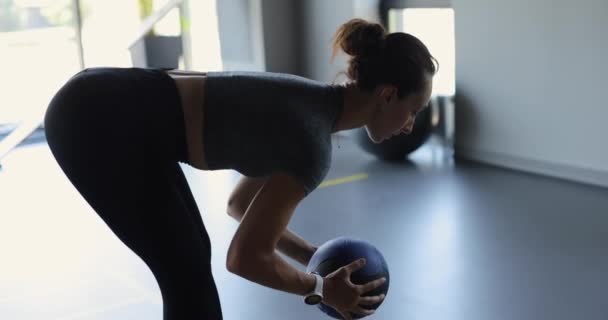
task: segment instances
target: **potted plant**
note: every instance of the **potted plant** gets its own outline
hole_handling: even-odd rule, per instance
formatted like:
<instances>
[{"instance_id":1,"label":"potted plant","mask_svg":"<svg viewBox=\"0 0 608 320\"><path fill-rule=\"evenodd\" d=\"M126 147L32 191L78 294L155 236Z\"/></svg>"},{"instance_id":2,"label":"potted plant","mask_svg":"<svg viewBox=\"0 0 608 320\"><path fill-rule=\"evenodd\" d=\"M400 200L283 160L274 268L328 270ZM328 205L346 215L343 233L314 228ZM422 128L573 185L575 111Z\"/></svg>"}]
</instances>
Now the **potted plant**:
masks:
<instances>
[{"instance_id":1,"label":"potted plant","mask_svg":"<svg viewBox=\"0 0 608 320\"><path fill-rule=\"evenodd\" d=\"M181 35L157 35L153 27L143 38L143 45L145 53L145 63L141 63L148 67L163 68L178 68L180 58L183 54L182 37ZM140 16L142 22L154 12L154 0L138 0Z\"/></svg>"}]
</instances>

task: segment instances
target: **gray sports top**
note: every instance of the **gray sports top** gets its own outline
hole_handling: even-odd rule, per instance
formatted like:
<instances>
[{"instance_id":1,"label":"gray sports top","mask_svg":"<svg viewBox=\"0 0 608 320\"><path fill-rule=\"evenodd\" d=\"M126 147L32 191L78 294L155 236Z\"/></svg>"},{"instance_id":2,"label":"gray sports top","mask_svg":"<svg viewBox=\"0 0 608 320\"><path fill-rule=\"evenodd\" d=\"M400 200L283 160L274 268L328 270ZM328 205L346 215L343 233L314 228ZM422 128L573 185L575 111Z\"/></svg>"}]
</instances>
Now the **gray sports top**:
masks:
<instances>
[{"instance_id":1,"label":"gray sports top","mask_svg":"<svg viewBox=\"0 0 608 320\"><path fill-rule=\"evenodd\" d=\"M254 177L265 176L275 172L282 171L291 175L302 183L306 196L322 182L330 166L332 149L331 142L331 132L343 109L343 88L288 74L264 72L241 72L208 72L205 84L204 135L204 151L209 170L234 169L246 176Z\"/></svg>"}]
</instances>

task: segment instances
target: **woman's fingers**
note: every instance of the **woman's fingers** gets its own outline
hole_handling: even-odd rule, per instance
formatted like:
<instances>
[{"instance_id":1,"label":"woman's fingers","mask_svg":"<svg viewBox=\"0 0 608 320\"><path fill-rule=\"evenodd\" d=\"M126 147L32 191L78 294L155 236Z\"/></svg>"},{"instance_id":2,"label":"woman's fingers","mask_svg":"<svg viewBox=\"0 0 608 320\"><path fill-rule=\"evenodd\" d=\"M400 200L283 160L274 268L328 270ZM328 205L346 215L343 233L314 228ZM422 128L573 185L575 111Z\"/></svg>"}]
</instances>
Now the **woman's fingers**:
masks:
<instances>
[{"instance_id":1,"label":"woman's fingers","mask_svg":"<svg viewBox=\"0 0 608 320\"><path fill-rule=\"evenodd\" d=\"M365 259L358 259L349 264L344 267L345 270L349 275L354 272L364 267L365 265Z\"/></svg>"},{"instance_id":2,"label":"woman's fingers","mask_svg":"<svg viewBox=\"0 0 608 320\"><path fill-rule=\"evenodd\" d=\"M381 278L374 280L362 285L359 285L358 287L362 295L363 294L379 287L385 283L386 282L386 278Z\"/></svg>"},{"instance_id":3,"label":"woman's fingers","mask_svg":"<svg viewBox=\"0 0 608 320\"><path fill-rule=\"evenodd\" d=\"M376 304L384 300L385 295L383 294L376 296L371 296L361 297L358 304L361 305L368 306Z\"/></svg>"},{"instance_id":4,"label":"woman's fingers","mask_svg":"<svg viewBox=\"0 0 608 320\"><path fill-rule=\"evenodd\" d=\"M351 312L358 314L362 316L367 316L375 313L375 309L366 309L361 306L370 306L378 303L384 300L385 296L386 295L382 294L377 296L370 296L360 297L358 301L358 305L352 310L343 312L336 310L342 317L344 319L348 320L352 320L350 313Z\"/></svg>"},{"instance_id":5,"label":"woman's fingers","mask_svg":"<svg viewBox=\"0 0 608 320\"><path fill-rule=\"evenodd\" d=\"M361 307L357 307L352 311L355 313L362 316L368 316L374 313L376 311L373 309L365 309Z\"/></svg>"},{"instance_id":6,"label":"woman's fingers","mask_svg":"<svg viewBox=\"0 0 608 320\"><path fill-rule=\"evenodd\" d=\"M344 312L337 310L336 310L341 316L343 319L344 320L352 320L352 318L349 312Z\"/></svg>"}]
</instances>

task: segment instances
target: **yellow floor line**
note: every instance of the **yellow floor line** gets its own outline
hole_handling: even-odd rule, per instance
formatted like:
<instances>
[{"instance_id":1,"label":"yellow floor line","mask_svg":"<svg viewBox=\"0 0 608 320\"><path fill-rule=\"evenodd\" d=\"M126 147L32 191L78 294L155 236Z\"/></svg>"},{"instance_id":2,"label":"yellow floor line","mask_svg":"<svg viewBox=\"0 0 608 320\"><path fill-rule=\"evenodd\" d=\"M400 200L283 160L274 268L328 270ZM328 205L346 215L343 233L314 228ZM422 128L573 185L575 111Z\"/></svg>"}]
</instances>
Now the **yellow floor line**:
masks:
<instances>
[{"instance_id":1,"label":"yellow floor line","mask_svg":"<svg viewBox=\"0 0 608 320\"><path fill-rule=\"evenodd\" d=\"M340 184L352 182L360 180L363 180L368 178L368 174L366 173L362 173L360 174L353 175L345 177L328 180L327 180L320 184L319 188L321 188L333 186Z\"/></svg>"}]
</instances>

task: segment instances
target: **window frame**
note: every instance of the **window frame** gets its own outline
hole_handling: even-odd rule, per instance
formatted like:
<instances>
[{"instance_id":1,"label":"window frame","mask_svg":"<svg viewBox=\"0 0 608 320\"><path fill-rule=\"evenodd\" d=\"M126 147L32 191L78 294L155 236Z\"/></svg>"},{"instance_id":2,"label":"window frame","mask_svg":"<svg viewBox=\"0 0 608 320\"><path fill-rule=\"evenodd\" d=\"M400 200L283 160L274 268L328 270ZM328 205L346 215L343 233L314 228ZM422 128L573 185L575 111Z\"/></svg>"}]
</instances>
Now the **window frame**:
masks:
<instances>
[{"instance_id":1,"label":"window frame","mask_svg":"<svg viewBox=\"0 0 608 320\"><path fill-rule=\"evenodd\" d=\"M380 19L383 25L388 29L388 18L390 9L400 9L423 8L453 8L451 0L381 0L379 6L380 15Z\"/></svg>"}]
</instances>

